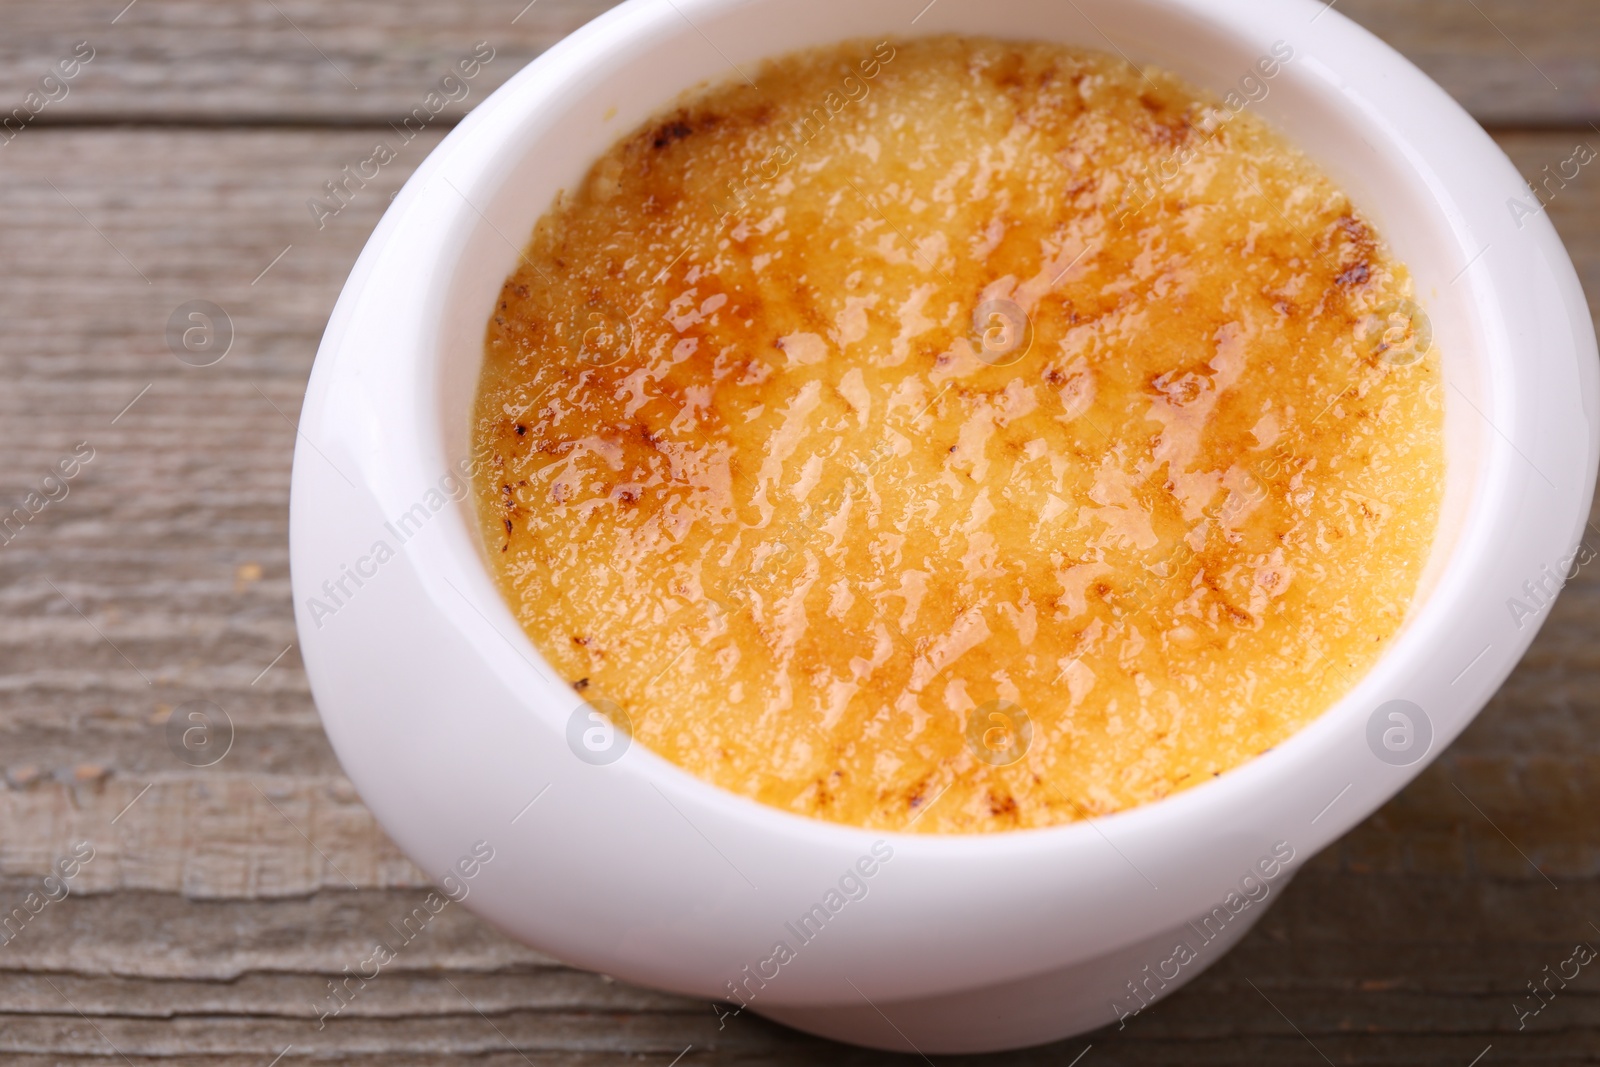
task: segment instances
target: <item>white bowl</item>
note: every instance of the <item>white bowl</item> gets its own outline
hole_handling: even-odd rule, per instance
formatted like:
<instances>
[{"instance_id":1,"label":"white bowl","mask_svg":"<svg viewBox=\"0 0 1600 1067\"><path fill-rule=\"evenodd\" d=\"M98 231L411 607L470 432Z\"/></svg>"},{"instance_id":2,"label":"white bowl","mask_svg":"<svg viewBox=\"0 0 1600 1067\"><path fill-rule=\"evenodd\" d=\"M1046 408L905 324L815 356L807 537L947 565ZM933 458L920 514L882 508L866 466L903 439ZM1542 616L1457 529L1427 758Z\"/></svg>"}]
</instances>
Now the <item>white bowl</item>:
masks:
<instances>
[{"instance_id":1,"label":"white bowl","mask_svg":"<svg viewBox=\"0 0 1600 1067\"><path fill-rule=\"evenodd\" d=\"M742 981L751 1010L819 1034L888 1049L952 1052L1028 1046L1115 1022L1145 999L1172 991L1217 958L1265 909L1229 896L1275 847L1295 860L1245 888L1274 900L1294 868L1375 810L1448 745L1513 669L1546 612L1518 619L1507 602L1573 554L1588 512L1597 465L1595 343L1572 264L1544 216L1517 220L1507 201L1528 196L1523 180L1483 131L1430 80L1366 31L1311 0L941 0L924 11L925 0L631 0L559 43L489 98L429 156L385 216L350 277L320 347L303 412L291 494L293 584L304 659L328 734L347 772L382 825L423 870L441 878L480 840L494 855L467 884L467 906L515 937L573 964L686 995L732 1001L730 982ZM1051 40L1122 52L1224 94L1279 40L1296 52L1256 109L1322 164L1411 266L1445 360L1449 476L1442 527L1417 608L1380 662L1341 702L1279 748L1199 788L1091 823L982 836L881 835L793 816L710 787L637 745L610 766L578 760L565 739L577 699L527 641L489 578L469 509L447 475L468 454L469 410L491 307L536 219L611 143L688 88L793 49L841 40L944 32ZM878 842L893 853L864 883L868 895L828 914L826 892ZM1413 702L1411 750L1394 756L1367 738L1391 726L1392 700ZM1220 904L1237 911L1208 945L1190 923ZM829 920L803 945L788 926L821 902ZM1173 963L1185 938L1198 958Z\"/></svg>"}]
</instances>

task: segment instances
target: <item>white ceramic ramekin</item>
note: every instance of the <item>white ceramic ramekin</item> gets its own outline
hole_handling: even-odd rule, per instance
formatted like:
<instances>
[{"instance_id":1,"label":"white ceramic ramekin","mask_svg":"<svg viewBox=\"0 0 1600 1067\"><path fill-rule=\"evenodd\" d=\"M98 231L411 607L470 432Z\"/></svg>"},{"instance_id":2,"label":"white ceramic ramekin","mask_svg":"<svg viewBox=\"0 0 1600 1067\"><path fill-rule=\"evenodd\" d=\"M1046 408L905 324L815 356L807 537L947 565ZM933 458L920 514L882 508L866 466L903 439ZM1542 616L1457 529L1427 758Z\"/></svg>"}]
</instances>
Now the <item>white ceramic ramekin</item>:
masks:
<instances>
[{"instance_id":1,"label":"white ceramic ramekin","mask_svg":"<svg viewBox=\"0 0 1600 1067\"><path fill-rule=\"evenodd\" d=\"M1043 1042L1107 1024L1199 973L1255 920L1294 868L1376 809L1452 741L1512 669L1545 615L1507 606L1574 554L1588 511L1597 463L1595 336L1574 271L1547 219L1514 214L1507 201L1532 202L1521 178L1483 131L1431 81L1368 32L1311 0L631 0L554 47L487 100L424 163L381 222L346 285L316 360L302 418L291 496L293 582L303 655L327 732L347 772L388 833L424 870L441 876L480 840L495 851L474 879L466 905L514 936L573 964L695 997L748 1000L751 1010L826 1036L903 1051L977 1051ZM612 142L685 89L795 48L842 40L944 32L1053 40L1124 53L1226 94L1280 41L1295 51L1256 108L1334 175L1412 268L1444 356L1450 472L1445 520L1417 610L1381 662L1339 704L1278 749L1197 789L1089 824L977 837L881 835L786 815L705 785L639 747L600 767L576 758L565 737L577 700L526 640L492 585L451 469L468 455L468 414L491 305L536 219ZM829 891L881 841L864 896L831 911ZM821 904L820 933L804 940L794 924Z\"/></svg>"}]
</instances>

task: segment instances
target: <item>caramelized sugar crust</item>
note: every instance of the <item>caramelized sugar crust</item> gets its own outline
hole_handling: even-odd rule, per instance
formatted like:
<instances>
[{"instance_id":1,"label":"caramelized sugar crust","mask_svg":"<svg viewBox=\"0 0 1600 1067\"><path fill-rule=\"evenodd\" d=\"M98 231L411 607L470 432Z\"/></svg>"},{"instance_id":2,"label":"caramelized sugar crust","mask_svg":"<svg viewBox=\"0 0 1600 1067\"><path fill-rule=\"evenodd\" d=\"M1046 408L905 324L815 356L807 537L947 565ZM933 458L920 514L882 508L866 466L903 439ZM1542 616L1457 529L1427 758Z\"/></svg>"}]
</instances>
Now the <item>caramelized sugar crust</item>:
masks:
<instances>
[{"instance_id":1,"label":"caramelized sugar crust","mask_svg":"<svg viewBox=\"0 0 1600 1067\"><path fill-rule=\"evenodd\" d=\"M1090 51L965 37L800 52L694 96L621 140L542 220L491 321L476 410L477 504L493 572L524 629L581 700L603 698L626 710L636 741L708 781L787 811L866 827L949 833L1045 826L1118 811L1209 780L1283 741L1353 686L1404 620L1435 530L1444 472L1440 378L1404 268L1328 177L1246 110L1240 115L1169 76Z\"/></svg>"}]
</instances>

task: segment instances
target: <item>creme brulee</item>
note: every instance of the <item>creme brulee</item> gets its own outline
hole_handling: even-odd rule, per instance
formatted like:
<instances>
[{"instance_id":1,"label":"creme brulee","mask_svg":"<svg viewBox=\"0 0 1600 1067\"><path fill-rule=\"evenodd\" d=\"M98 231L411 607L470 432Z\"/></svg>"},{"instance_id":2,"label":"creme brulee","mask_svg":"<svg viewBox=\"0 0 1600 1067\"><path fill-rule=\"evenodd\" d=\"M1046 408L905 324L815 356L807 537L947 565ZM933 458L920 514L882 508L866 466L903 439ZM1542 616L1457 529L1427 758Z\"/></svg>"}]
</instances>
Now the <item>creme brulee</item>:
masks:
<instances>
[{"instance_id":1,"label":"creme brulee","mask_svg":"<svg viewBox=\"0 0 1600 1067\"><path fill-rule=\"evenodd\" d=\"M625 709L636 741L709 782L787 811L863 827L949 833L1045 826L1113 812L1201 783L1278 744L1327 708L1370 667L1405 619L1434 535L1444 476L1440 371L1405 268L1330 179L1236 99L1217 101L1167 74L1084 49L948 37L803 51L693 95L622 139L542 219L492 318L476 408L477 504L495 577L526 632L582 700ZM1287 48L1259 65L1263 85L1293 56Z\"/></svg>"}]
</instances>

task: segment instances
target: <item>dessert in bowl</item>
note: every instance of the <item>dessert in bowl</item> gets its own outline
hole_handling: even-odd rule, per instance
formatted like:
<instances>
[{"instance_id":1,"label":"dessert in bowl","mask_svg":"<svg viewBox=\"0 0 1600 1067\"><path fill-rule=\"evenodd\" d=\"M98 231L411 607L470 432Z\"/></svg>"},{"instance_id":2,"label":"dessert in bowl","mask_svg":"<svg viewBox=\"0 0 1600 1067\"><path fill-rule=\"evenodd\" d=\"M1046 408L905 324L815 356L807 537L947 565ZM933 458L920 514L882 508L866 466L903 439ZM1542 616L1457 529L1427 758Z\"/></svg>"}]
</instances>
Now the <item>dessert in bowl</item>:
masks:
<instances>
[{"instance_id":1,"label":"dessert in bowl","mask_svg":"<svg viewBox=\"0 0 1600 1067\"><path fill-rule=\"evenodd\" d=\"M307 666L333 745L378 819L425 871L440 873L480 839L496 847L468 905L516 936L576 965L749 1009L816 1032L888 1048L965 1051L1032 1044L1116 1021L1195 975L1244 933L1299 863L1394 793L1469 722L1530 641L1534 627L1504 606L1527 578L1569 556L1587 511L1595 466L1593 335L1569 262L1543 219L1520 230L1503 205L1521 181L1483 132L1432 84L1370 35L1316 4L1020 4L997 10L945 0L925 12L777 3L626 4L553 49L490 99L423 164L374 236L340 301L313 375L293 487L294 575ZM575 690L574 664L527 637L502 594L467 479L488 485L474 437L487 322L530 261L563 282L525 241L561 191L577 191L607 152L687 93L806 47L905 42L872 91L887 96L894 64L917 53L919 36L1049 43L1150 64L1223 101L1248 77L1251 115L1307 157L1383 239L1391 258L1364 260L1382 299L1352 306L1352 323L1405 302L1424 310L1432 343L1385 368L1436 374L1443 476L1420 535L1369 550L1415 563L1382 654L1336 685L1300 716L1270 750L1219 775L1084 807L1090 791L1036 804L1015 792L953 796L948 824L909 782L897 811L830 812L802 795L745 797L674 754L645 711L639 743L596 709L635 709ZM960 432L972 415L938 405L1002 401L1024 364L971 366L988 336L979 317L964 352L973 378L903 417L934 419L864 477L884 482L908 457L968 479L985 454ZM1041 262L1001 292L987 278L968 304L1009 299L1036 328L1037 379L1058 361L1053 403L1072 398L1057 292L1018 296ZM1226 342L1208 331L1209 348L1184 363L1169 360L1133 384L1180 411L1227 371ZM858 413L825 331L788 329L760 358L830 379L840 416ZM1119 282L1067 238L1057 245L1048 277L1081 304ZM690 622L642 615L626 659L669 671ZM625 522L566 530L572 559L604 554ZM877 255L910 257L917 237L862 185L890 240ZM1001 698L968 681L965 693L924 685L958 718ZM1239 476L1206 505L1241 519L1254 494ZM746 583L734 595L685 598L702 612L713 597L735 618L765 591ZM573 337L627 333L600 299ZM1236 443L1272 437L1263 389ZM501 403L544 404L533 381L512 385ZM906 365L954 352L954 342L906 352ZM617 515L631 489L619 478L602 494ZM626 447L670 446L659 423ZM1425 390L1398 397L1426 427ZM700 134L652 136L669 156ZM606 354L578 371L623 379ZM1068 703L1077 674L1069 658L1055 692ZM929 262L954 276L965 268L922 245ZM1354 266L1329 247L1335 279ZM1051 701L1046 674L1029 714ZM1046 441L1042 466L1072 443ZM677 315L714 315L703 298ZM1251 577L1267 599L1280 578ZM697 423L715 448L722 426ZM971 776L950 764L945 785ZM1023 459L1036 434L1012 442Z\"/></svg>"}]
</instances>

